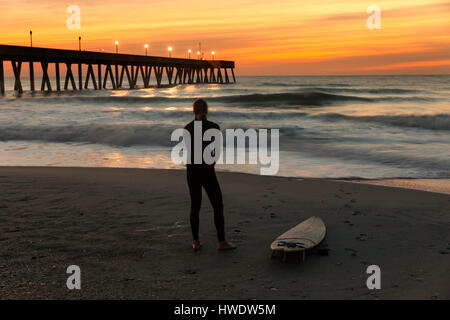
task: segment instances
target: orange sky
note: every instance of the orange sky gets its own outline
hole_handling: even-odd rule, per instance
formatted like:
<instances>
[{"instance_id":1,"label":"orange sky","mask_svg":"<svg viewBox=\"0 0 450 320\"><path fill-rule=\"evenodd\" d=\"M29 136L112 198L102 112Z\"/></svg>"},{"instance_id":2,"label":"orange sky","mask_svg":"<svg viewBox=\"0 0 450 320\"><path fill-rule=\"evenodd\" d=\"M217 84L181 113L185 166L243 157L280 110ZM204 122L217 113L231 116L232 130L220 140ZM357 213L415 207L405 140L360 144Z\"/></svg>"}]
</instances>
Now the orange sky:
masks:
<instances>
[{"instance_id":1,"label":"orange sky","mask_svg":"<svg viewBox=\"0 0 450 320\"><path fill-rule=\"evenodd\" d=\"M196 52L199 40L209 59L211 50L216 50L216 59L236 60L238 75L310 75L333 74L411 74L450 73L450 1L393 0L389 1L319 0L311 1L289 0L229 0L225 1L183 0L120 0L76 0L69 2L58 0L0 0L0 44L29 45L29 30L33 29L33 46L78 49L78 35L83 37L83 49L113 51L115 39L120 42L120 52L127 53L144 54L144 43L150 43L149 54L167 56L167 47L172 45L174 57L184 57L189 47ZM381 9L381 30L369 30L366 26L367 6L377 4ZM66 26L67 15L66 10L69 5L78 5L81 9L81 30L69 30Z\"/></svg>"}]
</instances>

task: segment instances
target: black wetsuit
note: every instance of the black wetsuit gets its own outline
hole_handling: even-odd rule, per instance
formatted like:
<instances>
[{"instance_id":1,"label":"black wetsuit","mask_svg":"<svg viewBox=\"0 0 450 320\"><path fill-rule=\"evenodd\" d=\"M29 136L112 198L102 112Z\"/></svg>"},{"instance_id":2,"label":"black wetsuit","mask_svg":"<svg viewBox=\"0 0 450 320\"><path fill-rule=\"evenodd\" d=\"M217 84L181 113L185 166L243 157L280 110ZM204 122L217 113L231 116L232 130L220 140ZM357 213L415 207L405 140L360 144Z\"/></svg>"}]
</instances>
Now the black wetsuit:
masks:
<instances>
[{"instance_id":1,"label":"black wetsuit","mask_svg":"<svg viewBox=\"0 0 450 320\"><path fill-rule=\"evenodd\" d=\"M199 215L202 198L202 187L204 188L212 204L214 212L214 220L219 241L225 241L223 207L222 193L215 172L214 163L210 165L205 163L202 158L202 164L194 164L194 142L196 138L194 136L194 121L193 121L186 125L185 129L189 131L191 136L191 148L189 156L191 160L191 164L187 164L187 180L190 192L191 202L190 220L193 239L198 241L199 237ZM202 138L205 131L212 128L220 130L220 127L215 123L205 119L203 120L195 120L202 122ZM202 154L206 146L212 142L208 141L202 143Z\"/></svg>"}]
</instances>

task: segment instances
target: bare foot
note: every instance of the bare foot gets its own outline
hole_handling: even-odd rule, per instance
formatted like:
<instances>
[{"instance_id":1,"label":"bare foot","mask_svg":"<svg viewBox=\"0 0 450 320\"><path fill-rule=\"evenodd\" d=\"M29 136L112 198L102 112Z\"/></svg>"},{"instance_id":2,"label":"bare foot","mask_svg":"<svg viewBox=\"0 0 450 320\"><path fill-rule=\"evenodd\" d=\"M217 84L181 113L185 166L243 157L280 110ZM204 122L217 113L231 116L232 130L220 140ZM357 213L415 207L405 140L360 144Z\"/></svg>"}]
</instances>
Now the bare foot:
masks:
<instances>
[{"instance_id":1,"label":"bare foot","mask_svg":"<svg viewBox=\"0 0 450 320\"><path fill-rule=\"evenodd\" d=\"M219 242L218 246L218 250L222 251L227 250L228 250L236 249L236 246L229 242L225 241L220 241L222 242Z\"/></svg>"},{"instance_id":2,"label":"bare foot","mask_svg":"<svg viewBox=\"0 0 450 320\"><path fill-rule=\"evenodd\" d=\"M199 240L194 240L192 246L193 251L196 252L200 250L201 249L201 245Z\"/></svg>"}]
</instances>

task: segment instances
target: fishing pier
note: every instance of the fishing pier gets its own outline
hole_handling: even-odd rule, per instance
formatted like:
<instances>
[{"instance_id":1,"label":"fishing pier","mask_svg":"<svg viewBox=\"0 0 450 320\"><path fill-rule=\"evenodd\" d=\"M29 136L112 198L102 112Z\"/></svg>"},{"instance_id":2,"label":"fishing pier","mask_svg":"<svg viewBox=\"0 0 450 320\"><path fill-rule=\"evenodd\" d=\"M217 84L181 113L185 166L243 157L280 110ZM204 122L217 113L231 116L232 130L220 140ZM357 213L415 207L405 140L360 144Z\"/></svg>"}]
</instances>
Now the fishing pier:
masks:
<instances>
[{"instance_id":1,"label":"fishing pier","mask_svg":"<svg viewBox=\"0 0 450 320\"><path fill-rule=\"evenodd\" d=\"M180 84L193 84L208 83L225 84L236 82L234 70L235 65L234 61L187 59L100 52L56 49L5 45L0 45L0 94L5 95L5 80L4 63L10 61L14 76L14 91L20 94L24 91L21 78L22 66L28 63L29 81L30 92L35 92L35 66L39 67L42 75L40 83L40 90L48 92L66 90L85 90L91 87L96 90L107 89L136 89L140 78L142 87L147 88L151 87L152 71L156 87ZM50 81L50 74L54 74L54 81ZM51 73L49 67L55 65Z\"/></svg>"}]
</instances>

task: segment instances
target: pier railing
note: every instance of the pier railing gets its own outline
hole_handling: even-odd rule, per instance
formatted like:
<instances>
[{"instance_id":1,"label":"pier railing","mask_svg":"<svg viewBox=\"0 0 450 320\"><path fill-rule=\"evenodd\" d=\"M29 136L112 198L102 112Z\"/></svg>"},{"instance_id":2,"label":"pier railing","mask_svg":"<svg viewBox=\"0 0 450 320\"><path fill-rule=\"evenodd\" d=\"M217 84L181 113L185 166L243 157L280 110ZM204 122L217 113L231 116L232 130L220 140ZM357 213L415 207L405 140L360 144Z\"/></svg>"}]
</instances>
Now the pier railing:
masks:
<instances>
[{"instance_id":1,"label":"pier railing","mask_svg":"<svg viewBox=\"0 0 450 320\"><path fill-rule=\"evenodd\" d=\"M35 91L35 80L34 65L39 64L42 71L42 76L40 90L44 91L76 90L88 89L90 82L95 90L99 90L108 88L115 89L124 88L124 78L126 77L127 83L126 88L132 89L136 88L139 76L142 80L144 88L150 87L150 80L153 74L156 80L156 86L160 87L164 85L204 83L216 83L220 84L231 83L231 76L233 82L237 82L234 72L235 63L231 61L186 59L136 55L85 51L54 49L18 46L0 45L0 94L5 94L4 61L10 61L14 75L14 90L19 93L23 92L21 77L22 65L26 62L29 66L30 91ZM49 67L52 63L55 67L54 70L56 82L56 88L52 87L49 74ZM60 65L65 65L64 85L62 87ZM87 65L87 71L83 75L83 65ZM77 68L76 78L72 69L73 67ZM162 83L165 75L168 83Z\"/></svg>"}]
</instances>

